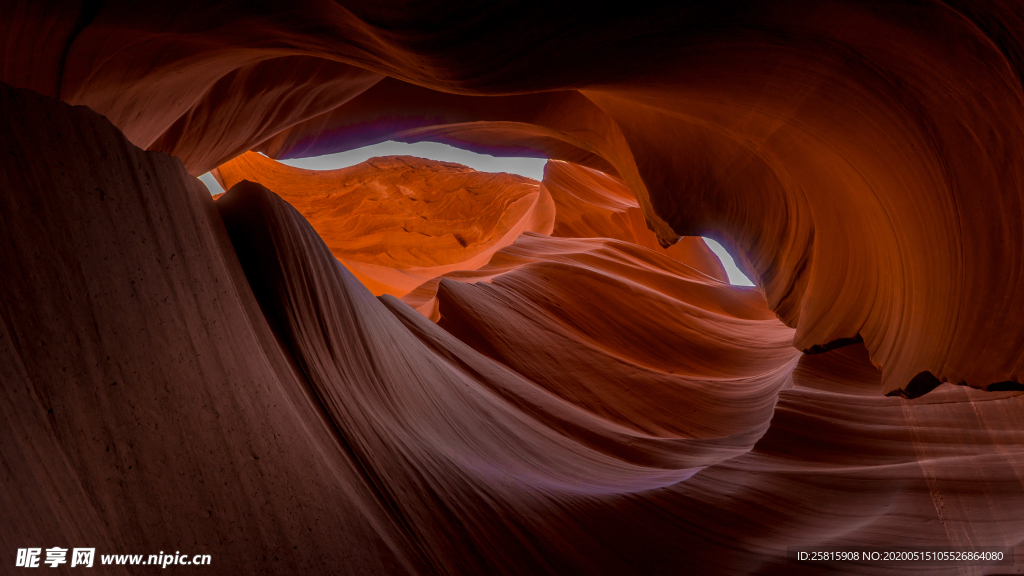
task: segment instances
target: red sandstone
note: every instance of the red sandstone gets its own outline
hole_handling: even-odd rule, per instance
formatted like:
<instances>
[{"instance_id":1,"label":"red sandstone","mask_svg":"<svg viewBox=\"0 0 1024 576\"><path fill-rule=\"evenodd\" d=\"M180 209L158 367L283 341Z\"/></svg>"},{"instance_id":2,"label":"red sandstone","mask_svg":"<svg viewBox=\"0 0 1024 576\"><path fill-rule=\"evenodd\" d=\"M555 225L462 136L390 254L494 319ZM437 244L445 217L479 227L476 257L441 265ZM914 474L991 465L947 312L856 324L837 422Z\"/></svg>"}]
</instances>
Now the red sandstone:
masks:
<instances>
[{"instance_id":1,"label":"red sandstone","mask_svg":"<svg viewBox=\"0 0 1024 576\"><path fill-rule=\"evenodd\" d=\"M13 3L3 8L0 81L0 429L0 549L84 545L116 553L202 548L215 556L215 574L423 573L790 574L820 570L786 560L787 545L1011 546L1024 555L1024 322L1024 87L1024 20L1019 2L813 3L755 2L621 9L569 4L301 2L151 3L144 11L124 3ZM447 142L483 152L549 158L543 182L478 172L456 165L393 156L324 174L287 168L272 160L342 151L387 140ZM722 241L757 287L732 287L699 235ZM962 573L976 568L839 565L831 573ZM214 169L229 190L215 201L194 177Z\"/></svg>"}]
</instances>

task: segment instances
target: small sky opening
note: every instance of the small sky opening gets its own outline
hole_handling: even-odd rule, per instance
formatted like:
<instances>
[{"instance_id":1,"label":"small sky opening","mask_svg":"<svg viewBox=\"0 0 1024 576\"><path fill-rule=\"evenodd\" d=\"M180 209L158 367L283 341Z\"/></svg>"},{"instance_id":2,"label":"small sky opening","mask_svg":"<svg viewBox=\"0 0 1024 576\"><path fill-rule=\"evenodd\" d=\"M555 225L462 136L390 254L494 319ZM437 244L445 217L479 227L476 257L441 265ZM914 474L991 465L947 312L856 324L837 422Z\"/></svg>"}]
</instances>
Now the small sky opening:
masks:
<instances>
[{"instance_id":1,"label":"small sky opening","mask_svg":"<svg viewBox=\"0 0 1024 576\"><path fill-rule=\"evenodd\" d=\"M725 268L731 285L746 286L754 286L753 282L741 272L731 254L720 244L715 240L705 237L704 239L709 248L717 255Z\"/></svg>"},{"instance_id":2,"label":"small sky opening","mask_svg":"<svg viewBox=\"0 0 1024 576\"><path fill-rule=\"evenodd\" d=\"M208 172L198 177L207 187L212 195L216 195L225 192L225 191L216 179L211 173Z\"/></svg>"},{"instance_id":3,"label":"small sky opening","mask_svg":"<svg viewBox=\"0 0 1024 576\"><path fill-rule=\"evenodd\" d=\"M391 141L381 143L338 153L314 157L280 160L284 165L311 170L333 170L358 164L374 157L404 155L462 164L481 172L502 172L516 174L539 181L543 178L544 166L547 160L542 158L498 157L477 153L441 143L431 142L406 143ZM207 173L200 177L213 195L225 192L211 174Z\"/></svg>"},{"instance_id":4,"label":"small sky opening","mask_svg":"<svg viewBox=\"0 0 1024 576\"><path fill-rule=\"evenodd\" d=\"M343 152L315 157L281 160L283 164L299 168L315 170L327 170L345 167L363 162L373 157L385 156L406 155L440 161L454 162L465 165L478 171L495 173L502 172L521 175L538 181L542 179L544 166L547 160L543 158L497 157L465 150L441 143L431 142L404 143L391 141L381 143Z\"/></svg>"}]
</instances>

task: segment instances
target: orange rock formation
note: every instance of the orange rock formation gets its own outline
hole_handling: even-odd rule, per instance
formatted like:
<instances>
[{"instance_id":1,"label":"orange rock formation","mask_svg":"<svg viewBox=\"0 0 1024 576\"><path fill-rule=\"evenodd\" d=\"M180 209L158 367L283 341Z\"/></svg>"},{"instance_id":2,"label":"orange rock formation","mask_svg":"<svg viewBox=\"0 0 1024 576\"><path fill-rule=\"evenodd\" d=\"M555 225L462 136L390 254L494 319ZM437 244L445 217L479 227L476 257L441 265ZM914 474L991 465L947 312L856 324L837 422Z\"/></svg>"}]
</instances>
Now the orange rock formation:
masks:
<instances>
[{"instance_id":1,"label":"orange rock formation","mask_svg":"<svg viewBox=\"0 0 1024 576\"><path fill-rule=\"evenodd\" d=\"M375 294L403 296L426 281L453 270L472 270L486 264L494 253L509 244L524 231L551 234L555 212L550 196L532 180L515 175L479 173L459 164L431 162L411 157L376 158L350 168L328 171L314 171L292 168L251 151L217 168L216 175L226 189L246 179L275 190L311 223L337 258Z\"/></svg>"},{"instance_id":2,"label":"orange rock formation","mask_svg":"<svg viewBox=\"0 0 1024 576\"><path fill-rule=\"evenodd\" d=\"M215 556L209 573L229 574L587 574L1019 573L1024 552L1024 289L1024 11L1018 1L892 2L739 2L627 7L577 3L157 2L142 8L125 2L10 2L0 17L0 353L0 545L7 560L18 548L96 546L99 555L191 550ZM330 153L388 140L438 140L484 152L549 158L543 183L416 159L387 158L324 174L284 167L272 160ZM788 546L1013 546L1018 563L999 567L865 563L807 565L787 558ZM713 237L731 250L756 287L733 287L698 236ZM194 177L214 169L230 189L215 202Z\"/></svg>"}]
</instances>

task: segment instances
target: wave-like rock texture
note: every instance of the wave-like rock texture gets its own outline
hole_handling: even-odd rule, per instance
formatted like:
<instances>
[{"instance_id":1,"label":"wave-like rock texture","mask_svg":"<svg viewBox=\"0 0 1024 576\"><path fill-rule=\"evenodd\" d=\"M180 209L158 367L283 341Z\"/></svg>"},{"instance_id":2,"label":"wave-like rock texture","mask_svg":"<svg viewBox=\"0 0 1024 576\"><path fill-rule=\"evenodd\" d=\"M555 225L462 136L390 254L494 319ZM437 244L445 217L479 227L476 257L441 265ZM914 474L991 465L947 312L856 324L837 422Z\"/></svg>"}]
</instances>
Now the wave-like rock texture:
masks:
<instances>
[{"instance_id":1,"label":"wave-like rock texture","mask_svg":"<svg viewBox=\"0 0 1024 576\"><path fill-rule=\"evenodd\" d=\"M555 222L551 235L572 238L603 238L616 239L641 246L667 255L723 282L728 281L728 276L718 257L711 252L700 237L683 237L667 248L662 247L656 236L649 228L637 201L625 184L614 176L582 166L561 161L552 161L545 164L542 188L550 195L555 206Z\"/></svg>"},{"instance_id":2,"label":"wave-like rock texture","mask_svg":"<svg viewBox=\"0 0 1024 576\"><path fill-rule=\"evenodd\" d=\"M491 151L567 160L618 176L628 186L662 245L684 236L713 236L735 250L781 320L797 330L795 344L804 351L861 338L873 363L883 368L882 392L914 395L942 380L981 388L1024 380L1024 289L1024 208L1019 150L1024 143L1024 14L1018 1L895 2L882 5L843 1L791 2L738 1L625 10L582 3L424 3L392 8L379 2L308 0L296 3L150 2L143 11L119 2L15 3L0 30L11 50L0 70L4 81L90 107L110 119L136 146L177 154L193 174L201 174L243 150L258 149L276 157L325 153L385 140L444 140Z\"/></svg>"},{"instance_id":3,"label":"wave-like rock texture","mask_svg":"<svg viewBox=\"0 0 1024 576\"><path fill-rule=\"evenodd\" d=\"M550 231L553 237L622 240L615 245L626 252L611 257L600 269L613 275L627 271L628 277L653 271L657 275L679 276L700 281L717 280L710 285L727 282L727 275L722 264L700 237L685 237L666 249L661 246L652 231L645 227L641 211L622 181L615 177L579 165L553 161L546 164L540 190L543 199L553 205L553 224ZM445 278L466 282L488 282L497 276L528 263L559 259L578 250L581 255L604 246L599 242L537 242L521 237L514 246L496 253L485 266L471 268L467 266L423 282L400 298L436 322L440 317L436 296L439 283ZM609 268L606 264L631 258L636 267ZM665 264L664 259L653 256L650 252L676 260L684 266ZM729 301L734 292L718 291L719 296ZM549 228L546 219L549 212L546 208L540 213L545 217L545 229ZM715 298L704 300L705 306ZM537 232L526 228L523 233Z\"/></svg>"},{"instance_id":4,"label":"wave-like rock texture","mask_svg":"<svg viewBox=\"0 0 1024 576\"><path fill-rule=\"evenodd\" d=\"M399 535L309 386L276 341L254 297L208 191L171 156L138 150L103 118L85 108L56 105L30 93L0 86L0 187L0 240L6 248L0 252L0 382L0 450L3 466L1 542L7 571L16 548L84 546L119 554L198 550L215 555L215 573L317 573L343 566L353 573L383 573L409 566L400 554ZM339 545L339 535L345 535L359 546ZM107 573L131 573L107 567Z\"/></svg>"},{"instance_id":5,"label":"wave-like rock texture","mask_svg":"<svg viewBox=\"0 0 1024 576\"><path fill-rule=\"evenodd\" d=\"M777 392L784 386L800 353L791 347L792 332L767 310L762 295L754 289L735 289L670 259L634 245L603 239L575 240L528 235L507 250L505 260L518 257L521 263L487 283L470 284L444 279L439 286L440 325L477 350L509 366L538 385L613 422L653 434L693 438L723 438L735 436L744 451L759 437L770 419ZM603 306L602 302L629 302L629 306Z\"/></svg>"},{"instance_id":6,"label":"wave-like rock texture","mask_svg":"<svg viewBox=\"0 0 1024 576\"><path fill-rule=\"evenodd\" d=\"M773 315L757 288L734 288L661 252L619 240L554 238L530 232L494 257L491 283L440 280L440 326L390 295L377 298L340 263L302 214L260 184L241 181L216 202L179 161L164 154L142 152L96 113L0 86L1 267L0 452L3 464L1 547L88 545L110 552L198 551L214 555L214 573L394 573L793 574L821 572L786 560L786 546L817 544L1010 545L1024 553L1024 435L1021 392L984 392L945 384L916 401L876 394L882 376L861 344L805 356L789 345L793 332ZM914 566L830 565L828 573L905 574ZM964 567L928 567L921 574L963 574Z\"/></svg>"},{"instance_id":7,"label":"wave-like rock texture","mask_svg":"<svg viewBox=\"0 0 1024 576\"><path fill-rule=\"evenodd\" d=\"M1019 0L889 2L744 0L635 7L577 2L189 2L14 2L4 4L0 25L0 308L0 548L93 546L113 554L195 550L215 555L212 573L595 573L599 574L1020 573L1022 567L799 565L785 559L787 545L1011 545L1024 558L1024 288L1024 11ZM516 232L496 208L477 257L452 247L443 264L404 286L383 281L374 294L344 267L295 203L287 181L239 182L215 203L195 177L252 150L281 159L334 152L387 140L438 140L485 152L553 159L532 203L555 205L552 235ZM731 249L757 288L731 288L699 242L696 236L713 237Z\"/></svg>"},{"instance_id":8,"label":"wave-like rock texture","mask_svg":"<svg viewBox=\"0 0 1024 576\"><path fill-rule=\"evenodd\" d=\"M276 192L308 220L338 259L376 295L389 294L401 297L428 280L455 270L473 270L487 263L493 254L527 231L550 234L554 223L554 206L549 195L536 181L516 175L481 173L462 165L404 156L376 158L347 168L318 171L293 168L251 151L220 166L214 173L226 189L244 180L259 183Z\"/></svg>"},{"instance_id":9,"label":"wave-like rock texture","mask_svg":"<svg viewBox=\"0 0 1024 576\"><path fill-rule=\"evenodd\" d=\"M661 426L624 425L621 418L607 418L594 407L611 399L572 403L481 355L395 299L377 300L344 269L297 213L264 188L243 184L229 191L217 204L265 315L300 368L383 499L414 530L416 546L435 571L528 573L572 566L594 570L599 566L585 552L575 559L563 558L555 524L564 523L578 533L559 536L587 547L592 536L567 513L566 505L577 499L601 501L676 484L702 468L747 451L766 426L776 390L784 384L797 351L785 345L789 330L773 319L776 330L783 332L773 349L751 354L750 382L737 391L754 405L748 419L739 418L733 429L708 429L714 415L698 418L682 413L648 416ZM664 399L653 393L643 401L651 408Z\"/></svg>"}]
</instances>

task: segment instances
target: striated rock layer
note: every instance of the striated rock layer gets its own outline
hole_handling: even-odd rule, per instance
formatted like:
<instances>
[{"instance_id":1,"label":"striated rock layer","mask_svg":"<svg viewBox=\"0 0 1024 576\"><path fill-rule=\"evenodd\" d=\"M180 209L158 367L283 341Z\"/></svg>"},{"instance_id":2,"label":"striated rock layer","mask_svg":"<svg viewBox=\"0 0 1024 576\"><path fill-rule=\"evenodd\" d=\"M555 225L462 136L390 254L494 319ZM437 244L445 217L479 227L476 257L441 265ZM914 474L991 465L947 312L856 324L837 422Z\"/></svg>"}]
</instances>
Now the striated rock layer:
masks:
<instances>
[{"instance_id":1,"label":"striated rock layer","mask_svg":"<svg viewBox=\"0 0 1024 576\"><path fill-rule=\"evenodd\" d=\"M883 376L859 344L808 357L790 345L794 332L776 318L757 289L730 286L664 253L620 240L555 238L530 232L497 254L485 269L491 283L438 281L439 326L392 296L375 297L339 261L301 213L260 184L241 181L215 202L175 158L136 149L101 116L0 86L2 215L0 371L4 383L0 451L6 472L0 547L90 545L111 552L187 550L214 554L215 573L643 573L800 574L821 570L786 560L787 545L1010 545L1024 553L1024 428L1019 425L1024 394L941 386L922 399L885 398L875 392ZM830 566L828 573L961 574L962 567L863 566L855 563Z\"/></svg>"},{"instance_id":2,"label":"striated rock layer","mask_svg":"<svg viewBox=\"0 0 1024 576\"><path fill-rule=\"evenodd\" d=\"M786 547L802 545L1012 546L1024 558L1024 289L1024 11L1019 1L737 1L625 7L590 3L172 2L15 2L0 9L0 383L0 548L96 546L100 554L180 550L214 554L212 573L618 574L1021 573L1021 566L804 565L786 560ZM325 174L283 168L268 160L336 152L388 140L440 140L483 152L550 158L543 183L477 173L452 165L391 158ZM713 237L731 250L757 288L732 288L698 236ZM214 202L194 177L214 169L231 190Z\"/></svg>"},{"instance_id":3,"label":"striated rock layer","mask_svg":"<svg viewBox=\"0 0 1024 576\"><path fill-rule=\"evenodd\" d=\"M0 545L6 551L36 546L95 546L99 553L153 553L177 550L216 554L216 573L317 572L344 565L351 572L378 573L410 567L393 541L401 536L384 519L386 515L293 361L281 351L250 289L208 191L168 155L139 151L103 118L87 109L54 104L29 93L0 86L2 241L0 295L0 372L3 388L0 446L5 473L0 503L5 512L0 529ZM338 546L338 534L348 534L360 546Z\"/></svg>"},{"instance_id":4,"label":"striated rock layer","mask_svg":"<svg viewBox=\"0 0 1024 576\"><path fill-rule=\"evenodd\" d=\"M666 254L721 281L727 281L728 277L720 261L699 237L682 237L666 249L661 246L655 234L649 229L636 199L620 179L593 169L560 161L546 163L542 186L552 198L555 206L555 222L552 235L573 238L607 238L620 240Z\"/></svg>"},{"instance_id":5,"label":"striated rock layer","mask_svg":"<svg viewBox=\"0 0 1024 576\"><path fill-rule=\"evenodd\" d=\"M1024 207L1018 150L1024 143L1024 23L1018 1L868 3L840 1L788 2L738 1L625 9L581 3L458 2L382 5L378 2L307 0L283 4L151 2L142 10L124 3L15 2L0 29L9 51L0 79L101 112L139 147L174 153L196 176L251 148L279 158L337 151L385 140L443 140L483 150L567 160L620 177L633 193L650 227L665 246L682 236L711 236L737 251L748 276L757 280L771 309L796 332L795 346L806 351L838 341L863 340L872 362L882 368L882 392L916 395L944 380L979 388L1022 382L1024 325L1015 320L1024 312Z\"/></svg>"}]
</instances>

